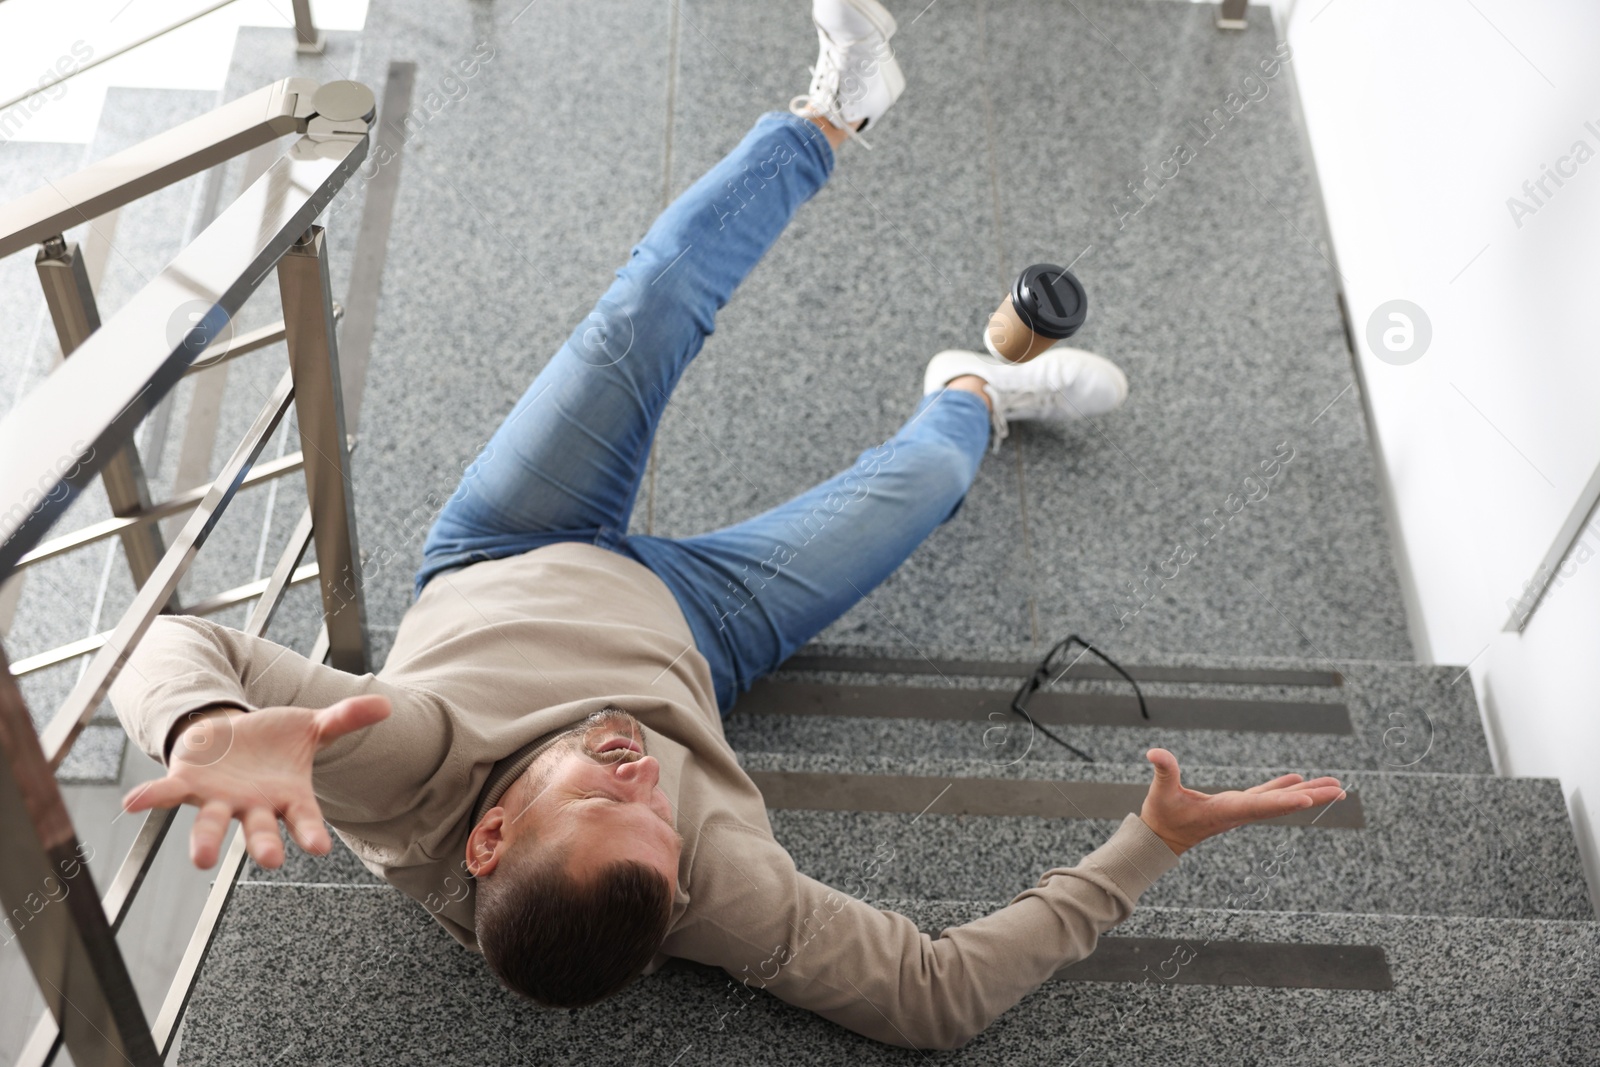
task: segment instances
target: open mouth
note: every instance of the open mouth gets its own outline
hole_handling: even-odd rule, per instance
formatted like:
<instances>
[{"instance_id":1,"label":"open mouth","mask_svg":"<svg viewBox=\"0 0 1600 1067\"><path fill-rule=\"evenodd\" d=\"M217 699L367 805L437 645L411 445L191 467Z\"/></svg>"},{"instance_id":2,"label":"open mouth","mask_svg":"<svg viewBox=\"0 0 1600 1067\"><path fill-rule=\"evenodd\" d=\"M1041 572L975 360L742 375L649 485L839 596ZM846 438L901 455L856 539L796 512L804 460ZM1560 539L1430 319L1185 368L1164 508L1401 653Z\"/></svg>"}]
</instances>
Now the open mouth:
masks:
<instances>
[{"instance_id":1,"label":"open mouth","mask_svg":"<svg viewBox=\"0 0 1600 1067\"><path fill-rule=\"evenodd\" d=\"M618 736L607 740L595 750L599 754L603 754L623 750L642 755L642 748L632 737Z\"/></svg>"}]
</instances>

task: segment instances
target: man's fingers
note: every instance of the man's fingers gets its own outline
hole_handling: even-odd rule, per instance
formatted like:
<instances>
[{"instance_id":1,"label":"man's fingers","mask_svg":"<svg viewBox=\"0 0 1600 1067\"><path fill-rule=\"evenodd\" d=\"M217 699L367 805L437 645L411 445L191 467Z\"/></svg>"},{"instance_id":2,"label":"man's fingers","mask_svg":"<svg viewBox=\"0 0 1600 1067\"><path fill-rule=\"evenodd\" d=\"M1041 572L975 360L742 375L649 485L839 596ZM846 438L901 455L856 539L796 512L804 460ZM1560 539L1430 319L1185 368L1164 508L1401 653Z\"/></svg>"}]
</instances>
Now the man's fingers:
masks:
<instances>
[{"instance_id":1,"label":"man's fingers","mask_svg":"<svg viewBox=\"0 0 1600 1067\"><path fill-rule=\"evenodd\" d=\"M1248 822L1265 820L1333 802L1344 797L1344 790L1337 786L1322 786L1311 790L1295 789L1282 789L1260 794L1238 794L1237 815Z\"/></svg>"},{"instance_id":2,"label":"man's fingers","mask_svg":"<svg viewBox=\"0 0 1600 1067\"><path fill-rule=\"evenodd\" d=\"M1271 793L1242 797L1236 812L1236 817L1246 823L1268 820L1299 811L1311 806L1306 794L1283 791L1275 791Z\"/></svg>"},{"instance_id":3,"label":"man's fingers","mask_svg":"<svg viewBox=\"0 0 1600 1067\"><path fill-rule=\"evenodd\" d=\"M325 855L331 848L331 843L318 806L314 801L305 801L292 804L285 810L284 819L296 843L305 851L314 855Z\"/></svg>"},{"instance_id":4,"label":"man's fingers","mask_svg":"<svg viewBox=\"0 0 1600 1067\"><path fill-rule=\"evenodd\" d=\"M1293 773L1284 775L1256 786L1243 791L1250 794L1258 794L1283 788L1301 783L1304 779L1298 774Z\"/></svg>"},{"instance_id":5,"label":"man's fingers","mask_svg":"<svg viewBox=\"0 0 1600 1067\"><path fill-rule=\"evenodd\" d=\"M1242 791L1248 794L1260 794L1277 791L1306 791L1328 786L1338 787L1340 783L1336 777L1326 776L1308 781L1298 774L1291 773Z\"/></svg>"},{"instance_id":6,"label":"man's fingers","mask_svg":"<svg viewBox=\"0 0 1600 1067\"><path fill-rule=\"evenodd\" d=\"M1340 785L1334 784L1314 787L1298 792L1298 795L1311 796L1311 802L1309 806L1319 806L1346 799L1347 793Z\"/></svg>"},{"instance_id":7,"label":"man's fingers","mask_svg":"<svg viewBox=\"0 0 1600 1067\"><path fill-rule=\"evenodd\" d=\"M232 806L224 801L214 800L206 803L199 809L191 834L191 859L195 866L201 869L210 869L217 862L223 837L232 819Z\"/></svg>"},{"instance_id":8,"label":"man's fingers","mask_svg":"<svg viewBox=\"0 0 1600 1067\"><path fill-rule=\"evenodd\" d=\"M169 776L143 783L128 792L121 801L124 812L134 813L155 808L169 808L179 806L189 798L189 789L185 784Z\"/></svg>"},{"instance_id":9,"label":"man's fingers","mask_svg":"<svg viewBox=\"0 0 1600 1067\"><path fill-rule=\"evenodd\" d=\"M242 824L246 839L247 850L252 859L263 868L274 869L282 865L284 857L283 844L279 833L277 815L271 808L263 806L249 808L245 815Z\"/></svg>"},{"instance_id":10,"label":"man's fingers","mask_svg":"<svg viewBox=\"0 0 1600 1067\"><path fill-rule=\"evenodd\" d=\"M388 698L380 695L364 695L345 699L316 713L315 722L317 728L319 744L324 745L337 738L384 720L390 715L391 707Z\"/></svg>"}]
</instances>

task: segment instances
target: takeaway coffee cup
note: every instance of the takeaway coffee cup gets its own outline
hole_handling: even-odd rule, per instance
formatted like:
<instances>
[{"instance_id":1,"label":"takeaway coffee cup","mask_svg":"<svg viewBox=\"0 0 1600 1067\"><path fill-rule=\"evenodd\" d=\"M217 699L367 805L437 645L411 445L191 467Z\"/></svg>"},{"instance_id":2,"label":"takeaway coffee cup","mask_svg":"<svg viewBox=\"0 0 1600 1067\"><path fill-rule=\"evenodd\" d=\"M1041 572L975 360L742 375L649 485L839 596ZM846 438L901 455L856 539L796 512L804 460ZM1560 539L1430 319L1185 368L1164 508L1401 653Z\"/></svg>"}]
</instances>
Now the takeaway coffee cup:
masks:
<instances>
[{"instance_id":1,"label":"takeaway coffee cup","mask_svg":"<svg viewBox=\"0 0 1600 1067\"><path fill-rule=\"evenodd\" d=\"M1052 264L1035 264L1022 271L1013 286L989 321L984 333L985 346L991 355L1006 362L1019 363L1033 359L1059 340L1072 336L1083 324L1086 314L1086 294L1080 282L1065 268Z\"/></svg>"}]
</instances>

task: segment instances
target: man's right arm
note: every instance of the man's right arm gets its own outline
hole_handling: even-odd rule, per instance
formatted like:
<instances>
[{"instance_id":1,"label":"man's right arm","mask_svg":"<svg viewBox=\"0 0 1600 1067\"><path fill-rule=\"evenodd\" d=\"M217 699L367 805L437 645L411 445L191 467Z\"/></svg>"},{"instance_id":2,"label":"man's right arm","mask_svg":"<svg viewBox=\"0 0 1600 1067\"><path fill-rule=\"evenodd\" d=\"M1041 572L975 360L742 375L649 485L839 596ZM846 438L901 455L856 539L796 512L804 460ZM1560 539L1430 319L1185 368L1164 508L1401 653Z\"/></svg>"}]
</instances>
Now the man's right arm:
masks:
<instances>
[{"instance_id":1,"label":"man's right arm","mask_svg":"<svg viewBox=\"0 0 1600 1067\"><path fill-rule=\"evenodd\" d=\"M798 873L786 851L768 836L737 827L705 827L701 833L716 836L711 854L729 860L737 870L718 871L710 880L734 891L735 899L705 908L702 919L670 937L666 952L722 967L745 986L765 991L875 1040L921 1050L959 1048L1066 964L1090 955L1100 935L1126 918L1143 890L1179 862L1173 851L1136 816L1129 816L1115 834L1076 866L1052 869L1005 907L978 920L929 936L907 917L863 902L873 882L896 863L892 847L879 852L855 884L834 888ZM731 999L730 1016L740 1004Z\"/></svg>"},{"instance_id":2,"label":"man's right arm","mask_svg":"<svg viewBox=\"0 0 1600 1067\"><path fill-rule=\"evenodd\" d=\"M376 694L396 699L402 692L370 675L355 676L314 662L280 645L195 616L160 616L155 620L111 688L109 697L130 737L151 757L166 765L176 731L190 716L207 709L233 707L246 711L275 706L326 707L353 695Z\"/></svg>"},{"instance_id":3,"label":"man's right arm","mask_svg":"<svg viewBox=\"0 0 1600 1067\"><path fill-rule=\"evenodd\" d=\"M1073 867L1053 868L999 911L931 938L906 917L865 903L874 875L895 863L892 846L882 846L858 884L835 889L797 872L792 859L770 834L740 825L716 824L703 827L693 886L699 916L669 937L664 951L722 967L739 980L879 1041L922 1049L959 1047L1062 967L1092 954L1099 936L1128 917L1138 897L1190 847L1231 828L1336 801L1344 795L1337 779L1286 775L1251 788L1210 794L1182 787L1177 759L1164 749L1147 752L1155 773L1140 814L1127 816L1111 838Z\"/></svg>"},{"instance_id":4,"label":"man's right arm","mask_svg":"<svg viewBox=\"0 0 1600 1067\"><path fill-rule=\"evenodd\" d=\"M285 709L329 709L352 698L382 697L393 713L363 727L320 736L310 755L315 764L314 788L322 813L337 826L358 825L398 849L399 824L427 822L410 817L417 805L436 792L428 787L435 778L455 772L448 764L450 721L443 703L430 694L387 683L370 674L356 676L322 665L269 641L193 616L161 616L153 624L110 691L111 699L127 732L144 751L174 772L179 752L192 767L227 758L233 743L227 716ZM260 744L280 744L284 736L276 733Z\"/></svg>"}]
</instances>

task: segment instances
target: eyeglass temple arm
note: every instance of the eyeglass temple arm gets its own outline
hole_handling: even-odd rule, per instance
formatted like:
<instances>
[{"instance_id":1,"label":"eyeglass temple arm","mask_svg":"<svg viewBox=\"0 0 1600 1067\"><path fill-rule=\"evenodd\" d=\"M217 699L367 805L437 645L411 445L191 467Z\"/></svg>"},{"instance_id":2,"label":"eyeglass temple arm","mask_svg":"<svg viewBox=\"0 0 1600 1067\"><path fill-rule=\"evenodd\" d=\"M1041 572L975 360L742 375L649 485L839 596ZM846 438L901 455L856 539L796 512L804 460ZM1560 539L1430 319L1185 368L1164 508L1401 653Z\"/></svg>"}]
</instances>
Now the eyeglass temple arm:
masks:
<instances>
[{"instance_id":1,"label":"eyeglass temple arm","mask_svg":"<svg viewBox=\"0 0 1600 1067\"><path fill-rule=\"evenodd\" d=\"M1086 651L1095 655L1125 679L1133 687L1143 720L1149 720L1150 716L1144 696L1140 687L1130 674L1108 656L1095 647L1092 643L1075 634L1071 634L1056 645L1046 657L1046 663L1059 651L1075 642L1083 647Z\"/></svg>"}]
</instances>

